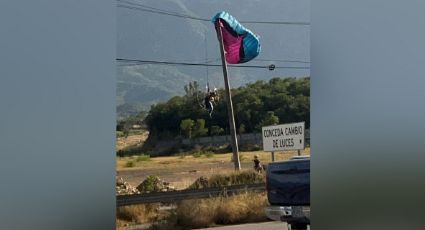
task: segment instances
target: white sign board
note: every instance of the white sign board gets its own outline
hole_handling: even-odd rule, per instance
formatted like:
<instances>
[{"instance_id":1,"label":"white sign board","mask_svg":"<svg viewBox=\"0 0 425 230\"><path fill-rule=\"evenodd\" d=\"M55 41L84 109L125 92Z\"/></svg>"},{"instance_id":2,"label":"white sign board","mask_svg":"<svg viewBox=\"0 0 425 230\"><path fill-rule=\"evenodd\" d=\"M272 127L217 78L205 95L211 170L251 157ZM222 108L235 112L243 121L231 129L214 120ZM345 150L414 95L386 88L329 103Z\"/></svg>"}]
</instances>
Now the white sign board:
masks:
<instances>
[{"instance_id":1,"label":"white sign board","mask_svg":"<svg viewBox=\"0 0 425 230\"><path fill-rule=\"evenodd\" d=\"M305 122L299 122L301 123L280 124L282 125L268 126L262 127L262 131L263 147L264 151L268 151L271 152L275 151L296 150L301 150L305 148L305 141L304 137L305 131Z\"/></svg>"}]
</instances>

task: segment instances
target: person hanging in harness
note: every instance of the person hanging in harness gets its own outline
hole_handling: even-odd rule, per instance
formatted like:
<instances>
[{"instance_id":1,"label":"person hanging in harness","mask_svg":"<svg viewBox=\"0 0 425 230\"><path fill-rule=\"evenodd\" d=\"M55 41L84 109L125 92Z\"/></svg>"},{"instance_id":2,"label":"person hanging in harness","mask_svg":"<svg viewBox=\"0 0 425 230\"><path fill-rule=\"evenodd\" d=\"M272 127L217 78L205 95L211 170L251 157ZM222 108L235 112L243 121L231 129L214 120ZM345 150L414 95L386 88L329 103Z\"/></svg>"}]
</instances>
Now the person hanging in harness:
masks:
<instances>
[{"instance_id":1,"label":"person hanging in harness","mask_svg":"<svg viewBox=\"0 0 425 230\"><path fill-rule=\"evenodd\" d=\"M217 98L217 93L216 89L213 91L209 91L209 88L207 94L204 99L205 108L206 108L208 112L210 117L212 117L213 108L213 104L215 101L216 96Z\"/></svg>"}]
</instances>

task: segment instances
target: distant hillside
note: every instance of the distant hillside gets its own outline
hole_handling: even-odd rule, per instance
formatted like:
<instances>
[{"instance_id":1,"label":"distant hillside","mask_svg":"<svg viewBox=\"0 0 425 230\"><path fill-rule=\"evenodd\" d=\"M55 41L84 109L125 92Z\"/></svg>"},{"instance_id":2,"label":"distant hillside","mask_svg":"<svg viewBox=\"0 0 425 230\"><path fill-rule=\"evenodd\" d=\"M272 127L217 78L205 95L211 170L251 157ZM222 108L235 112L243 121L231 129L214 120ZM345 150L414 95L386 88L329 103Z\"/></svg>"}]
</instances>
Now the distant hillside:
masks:
<instances>
[{"instance_id":1,"label":"distant hillside","mask_svg":"<svg viewBox=\"0 0 425 230\"><path fill-rule=\"evenodd\" d=\"M148 110L151 105L160 101L163 101L168 99L174 95L181 95L185 82L193 81L193 78L179 71L176 67L170 66L158 66L145 65L141 66L130 66L118 69L119 73L117 75L117 95L118 115L123 116L133 114L141 110Z\"/></svg>"}]
</instances>

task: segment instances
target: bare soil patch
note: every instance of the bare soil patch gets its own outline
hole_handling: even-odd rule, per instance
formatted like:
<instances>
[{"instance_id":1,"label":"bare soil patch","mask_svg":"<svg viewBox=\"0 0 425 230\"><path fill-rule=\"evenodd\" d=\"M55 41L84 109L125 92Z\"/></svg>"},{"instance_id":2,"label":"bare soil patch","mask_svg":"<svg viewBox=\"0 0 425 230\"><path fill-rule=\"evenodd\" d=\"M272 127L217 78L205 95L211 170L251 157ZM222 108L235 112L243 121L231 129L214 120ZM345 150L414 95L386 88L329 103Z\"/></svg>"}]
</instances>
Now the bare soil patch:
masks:
<instances>
[{"instance_id":1,"label":"bare soil patch","mask_svg":"<svg viewBox=\"0 0 425 230\"><path fill-rule=\"evenodd\" d=\"M141 146L145 141L148 137L149 133L148 131L145 131L139 134L131 135L130 135L127 137L118 137L116 140L116 151L118 151L131 146Z\"/></svg>"}]
</instances>

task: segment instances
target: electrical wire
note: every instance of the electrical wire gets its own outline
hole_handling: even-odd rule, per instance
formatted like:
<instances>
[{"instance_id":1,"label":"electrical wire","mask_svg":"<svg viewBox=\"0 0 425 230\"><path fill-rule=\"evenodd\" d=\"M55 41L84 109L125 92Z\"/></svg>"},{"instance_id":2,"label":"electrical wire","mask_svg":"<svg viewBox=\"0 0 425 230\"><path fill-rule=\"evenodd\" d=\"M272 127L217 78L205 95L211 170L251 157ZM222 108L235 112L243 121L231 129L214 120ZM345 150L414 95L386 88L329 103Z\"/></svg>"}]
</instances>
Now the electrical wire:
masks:
<instances>
[{"instance_id":1,"label":"electrical wire","mask_svg":"<svg viewBox=\"0 0 425 230\"><path fill-rule=\"evenodd\" d=\"M128 59L121 58L117 58L116 61L123 63L127 62L127 63L131 65L142 64L151 64L172 65L193 66L209 66L220 67L223 65L219 64L195 63L183 62L174 62L164 61L148 60ZM264 68L268 69L269 67L270 66L252 65L228 65L229 67L246 68L260 68L264 69ZM308 69L311 67L305 66L276 66L273 68L278 69Z\"/></svg>"},{"instance_id":2,"label":"electrical wire","mask_svg":"<svg viewBox=\"0 0 425 230\"><path fill-rule=\"evenodd\" d=\"M171 16L189 19L201 21L206 21L210 22L212 20L205 18L197 17L166 10L161 9L148 6L138 3L131 2L123 0L118 0L118 2L122 2L122 3L118 3L117 7L135 10L153 13L158 14ZM241 20L240 23L247 24L259 24L280 25L297 25L308 26L311 24L308 22L304 22L282 21L249 21Z\"/></svg>"},{"instance_id":3,"label":"electrical wire","mask_svg":"<svg viewBox=\"0 0 425 230\"><path fill-rule=\"evenodd\" d=\"M275 62L281 62L296 63L310 64L310 61L293 60L286 60L270 59L263 59L257 58L251 61L260 61Z\"/></svg>"}]
</instances>

